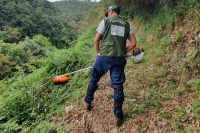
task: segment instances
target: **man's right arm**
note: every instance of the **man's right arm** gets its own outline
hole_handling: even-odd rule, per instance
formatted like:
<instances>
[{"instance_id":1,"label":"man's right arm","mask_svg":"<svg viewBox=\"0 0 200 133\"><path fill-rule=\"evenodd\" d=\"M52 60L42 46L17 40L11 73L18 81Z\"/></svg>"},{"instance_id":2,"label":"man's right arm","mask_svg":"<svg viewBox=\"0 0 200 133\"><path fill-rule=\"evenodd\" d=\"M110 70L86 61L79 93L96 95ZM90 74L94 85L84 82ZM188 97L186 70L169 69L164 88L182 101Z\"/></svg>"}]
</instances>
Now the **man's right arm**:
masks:
<instances>
[{"instance_id":1,"label":"man's right arm","mask_svg":"<svg viewBox=\"0 0 200 133\"><path fill-rule=\"evenodd\" d=\"M96 54L97 56L99 52L99 42L102 35L98 32L97 33L94 39L94 47Z\"/></svg>"},{"instance_id":2,"label":"man's right arm","mask_svg":"<svg viewBox=\"0 0 200 133\"><path fill-rule=\"evenodd\" d=\"M96 30L97 32L97 33L94 39L94 48L97 56L99 53L99 44L101 37L103 34L105 30L105 23L103 19L99 24Z\"/></svg>"}]
</instances>

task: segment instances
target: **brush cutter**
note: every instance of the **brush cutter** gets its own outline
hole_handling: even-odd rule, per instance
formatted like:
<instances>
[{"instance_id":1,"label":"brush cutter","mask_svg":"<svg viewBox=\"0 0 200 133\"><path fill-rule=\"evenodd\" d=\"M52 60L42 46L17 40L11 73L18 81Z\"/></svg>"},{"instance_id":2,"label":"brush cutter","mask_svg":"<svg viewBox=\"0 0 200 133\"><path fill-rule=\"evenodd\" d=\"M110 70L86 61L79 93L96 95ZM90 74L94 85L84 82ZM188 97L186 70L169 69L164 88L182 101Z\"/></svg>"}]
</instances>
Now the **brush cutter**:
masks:
<instances>
[{"instance_id":1,"label":"brush cutter","mask_svg":"<svg viewBox=\"0 0 200 133\"><path fill-rule=\"evenodd\" d=\"M142 48L141 50L139 46L134 47L131 51L131 55L129 55L125 58L129 59L133 59L136 63L137 61L137 63L142 61L144 56L144 51Z\"/></svg>"},{"instance_id":2,"label":"brush cutter","mask_svg":"<svg viewBox=\"0 0 200 133\"><path fill-rule=\"evenodd\" d=\"M88 67L83 69L82 69L72 72L58 76L56 76L53 80L55 84L63 84L67 82L68 82L69 78L66 76L69 75L82 71L92 68L93 67Z\"/></svg>"},{"instance_id":3,"label":"brush cutter","mask_svg":"<svg viewBox=\"0 0 200 133\"><path fill-rule=\"evenodd\" d=\"M136 62L141 62L144 56L144 51L142 50L137 46L135 47L131 50L132 54L127 56L126 58L128 59L132 59ZM55 84L63 84L67 82L68 82L69 78L66 76L69 75L82 71L89 69L93 68L91 67L93 66L82 69L72 72L58 76L56 76L53 80Z\"/></svg>"}]
</instances>

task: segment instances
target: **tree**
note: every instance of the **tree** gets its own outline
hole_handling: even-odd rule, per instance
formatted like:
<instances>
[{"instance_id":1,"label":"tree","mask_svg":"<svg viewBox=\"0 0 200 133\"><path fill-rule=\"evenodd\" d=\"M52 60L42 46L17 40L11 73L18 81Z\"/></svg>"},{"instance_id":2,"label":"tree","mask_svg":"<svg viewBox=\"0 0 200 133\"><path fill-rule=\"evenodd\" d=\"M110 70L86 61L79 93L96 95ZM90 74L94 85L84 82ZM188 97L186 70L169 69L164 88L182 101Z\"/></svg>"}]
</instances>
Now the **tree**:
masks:
<instances>
[{"instance_id":1,"label":"tree","mask_svg":"<svg viewBox=\"0 0 200 133\"><path fill-rule=\"evenodd\" d=\"M3 28L3 31L0 32L0 39L4 41L5 42L11 43L16 42L20 40L21 35L17 28L13 28L7 25L6 24Z\"/></svg>"},{"instance_id":2,"label":"tree","mask_svg":"<svg viewBox=\"0 0 200 133\"><path fill-rule=\"evenodd\" d=\"M5 54L0 54L0 60L1 58L0 63L0 70L1 68L0 75L0 79L6 78L5 77L10 75L12 72L12 71L14 68L16 64L16 62L12 61L9 56L3 55Z\"/></svg>"}]
</instances>

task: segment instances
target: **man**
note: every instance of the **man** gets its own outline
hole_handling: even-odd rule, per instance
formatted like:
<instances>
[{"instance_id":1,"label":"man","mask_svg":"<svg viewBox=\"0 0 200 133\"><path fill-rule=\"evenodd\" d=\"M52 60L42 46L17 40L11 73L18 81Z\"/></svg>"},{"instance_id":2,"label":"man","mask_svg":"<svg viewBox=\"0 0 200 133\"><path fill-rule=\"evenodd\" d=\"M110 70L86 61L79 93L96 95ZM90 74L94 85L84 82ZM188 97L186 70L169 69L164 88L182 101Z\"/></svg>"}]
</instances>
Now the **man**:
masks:
<instances>
[{"instance_id":1,"label":"man","mask_svg":"<svg viewBox=\"0 0 200 133\"><path fill-rule=\"evenodd\" d=\"M89 85L88 83L87 93L82 102L84 106L87 110L91 110L91 102L92 102L94 98L93 96L95 91L98 87L97 84L101 77L109 70L110 72L111 86L114 90L114 94L112 97L114 100L114 122L116 127L117 127L121 126L123 118L123 112L122 107L124 99L123 84L125 81L125 77L124 70L126 63L126 59L125 59L127 52L128 52L136 46L136 40L134 34L132 33L132 29L128 22L127 22L118 16L120 13L120 9L117 5L113 5L108 8L108 9L105 15L108 18L104 18L100 23L96 30L98 32L97 33L94 39L94 47L97 57L95 62L91 71L91 75ZM127 38L130 42L126 47Z\"/></svg>"}]
</instances>

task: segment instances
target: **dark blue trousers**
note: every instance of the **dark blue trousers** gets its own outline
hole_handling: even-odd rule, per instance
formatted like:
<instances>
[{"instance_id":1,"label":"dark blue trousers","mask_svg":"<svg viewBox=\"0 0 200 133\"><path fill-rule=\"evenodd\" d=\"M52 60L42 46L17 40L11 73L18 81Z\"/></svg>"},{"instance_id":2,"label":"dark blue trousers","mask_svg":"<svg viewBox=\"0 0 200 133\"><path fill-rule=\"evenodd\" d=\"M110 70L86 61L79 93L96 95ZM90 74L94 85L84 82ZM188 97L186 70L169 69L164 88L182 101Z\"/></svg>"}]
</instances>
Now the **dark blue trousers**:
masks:
<instances>
[{"instance_id":1,"label":"dark blue trousers","mask_svg":"<svg viewBox=\"0 0 200 133\"><path fill-rule=\"evenodd\" d=\"M114 100L114 114L119 117L123 117L123 114L122 107L124 99L123 84L125 81L125 77L124 68L126 64L126 59L123 57L107 57L99 55L96 60L90 73L91 73L90 81L88 85L86 97L85 95L85 101L90 103L92 102L94 98L93 96L95 91L98 87L98 85L97 84L101 77L109 70L110 70L111 87L114 89L114 94L112 97Z\"/></svg>"}]
</instances>

